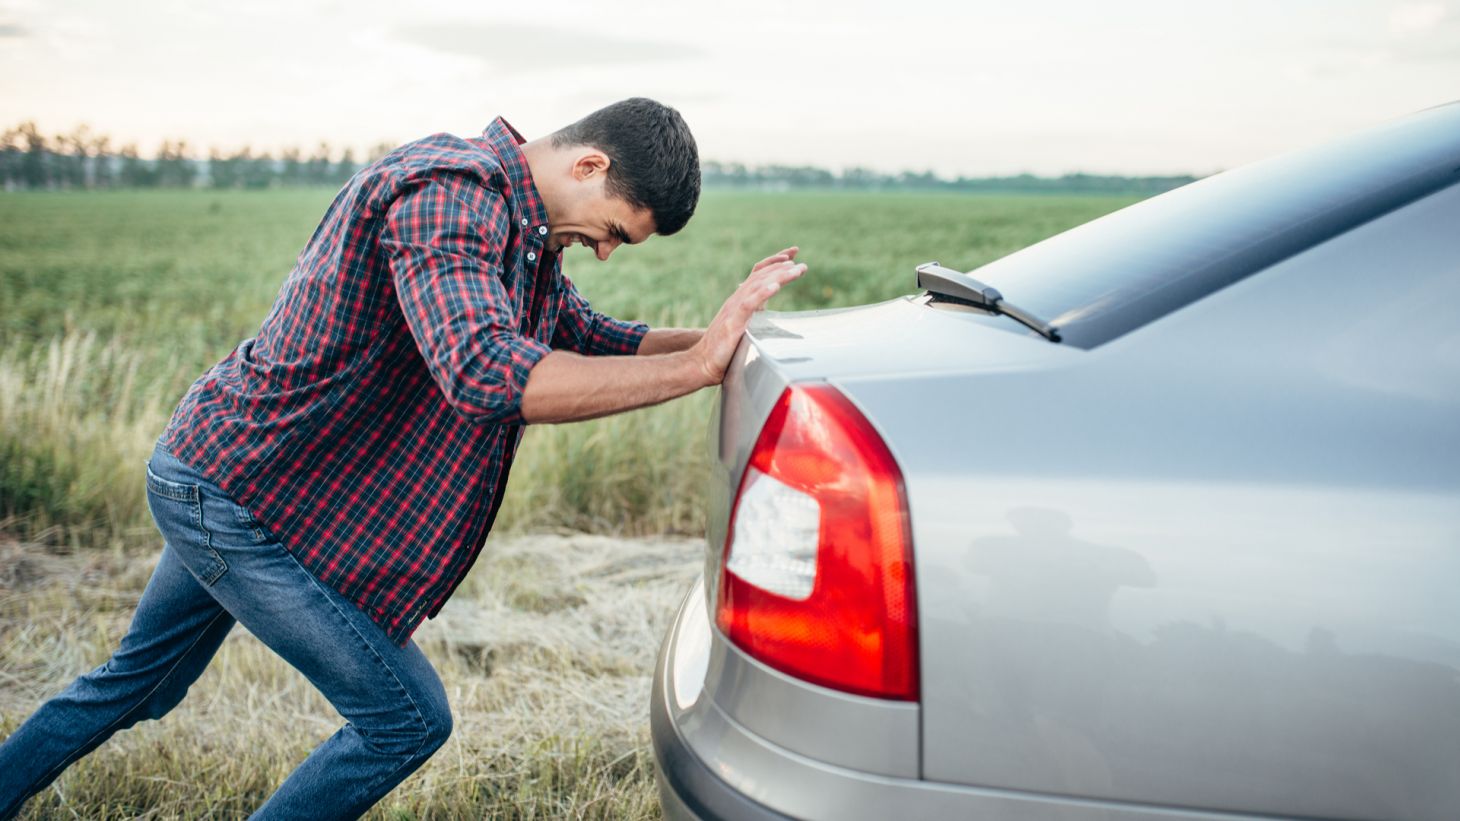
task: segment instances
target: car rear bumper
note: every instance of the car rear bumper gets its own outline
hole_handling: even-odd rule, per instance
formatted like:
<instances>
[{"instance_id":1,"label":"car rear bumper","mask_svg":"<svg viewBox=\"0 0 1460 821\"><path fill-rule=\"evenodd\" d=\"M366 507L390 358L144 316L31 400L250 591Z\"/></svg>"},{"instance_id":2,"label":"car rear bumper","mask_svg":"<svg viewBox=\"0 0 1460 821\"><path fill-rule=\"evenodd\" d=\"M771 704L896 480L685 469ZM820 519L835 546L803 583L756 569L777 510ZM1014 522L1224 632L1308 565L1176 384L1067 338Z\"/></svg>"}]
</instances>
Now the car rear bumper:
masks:
<instances>
[{"instance_id":1,"label":"car rear bumper","mask_svg":"<svg viewBox=\"0 0 1460 821\"><path fill-rule=\"evenodd\" d=\"M812 759L766 740L735 721L702 689L711 641L723 641L708 623L702 584L697 583L685 598L661 649L654 678L651 702L651 730L659 790L665 815L668 819L778 821L795 818L849 821L895 818L961 818L1080 821L1232 821L1232 814L1115 802L926 781L862 772Z\"/></svg>"},{"instance_id":2,"label":"car rear bumper","mask_svg":"<svg viewBox=\"0 0 1460 821\"><path fill-rule=\"evenodd\" d=\"M695 618L690 608L703 603L703 584L696 583L683 600L659 656L653 683L650 724L656 767L656 776L665 817L674 821L718 821L722 819L746 819L750 821L779 821L788 817L765 808L725 781L690 748L676 723L676 712L684 715L687 700L699 701L702 694L703 670L708 661L708 624L705 618ZM699 678L699 684L691 685L689 679ZM693 638L687 634L692 632L701 634Z\"/></svg>"},{"instance_id":3,"label":"car rear bumper","mask_svg":"<svg viewBox=\"0 0 1460 821\"><path fill-rule=\"evenodd\" d=\"M717 821L732 819L750 821L784 821L789 818L752 801L718 776L698 757L691 751L674 726L662 688L663 677L656 674L651 719L651 729L656 765L656 777L665 818L675 821Z\"/></svg>"}]
</instances>

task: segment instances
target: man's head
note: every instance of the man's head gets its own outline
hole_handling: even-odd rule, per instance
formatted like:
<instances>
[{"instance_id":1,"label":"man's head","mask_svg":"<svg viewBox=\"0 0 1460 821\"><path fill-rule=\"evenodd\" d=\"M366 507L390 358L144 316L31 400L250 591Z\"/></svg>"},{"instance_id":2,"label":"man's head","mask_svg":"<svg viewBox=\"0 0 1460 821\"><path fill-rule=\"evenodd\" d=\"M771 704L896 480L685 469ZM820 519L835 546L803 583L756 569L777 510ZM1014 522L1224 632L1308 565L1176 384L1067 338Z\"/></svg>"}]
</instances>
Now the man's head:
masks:
<instances>
[{"instance_id":1,"label":"man's head","mask_svg":"<svg viewBox=\"0 0 1460 821\"><path fill-rule=\"evenodd\" d=\"M599 110L541 140L535 140L523 146L536 185L549 212L549 248L557 250L577 242L593 249L600 259L606 259L619 244L641 242L653 233L671 235L682 228L695 211L700 189L700 170L696 143L678 111L646 98L630 98Z\"/></svg>"}]
</instances>

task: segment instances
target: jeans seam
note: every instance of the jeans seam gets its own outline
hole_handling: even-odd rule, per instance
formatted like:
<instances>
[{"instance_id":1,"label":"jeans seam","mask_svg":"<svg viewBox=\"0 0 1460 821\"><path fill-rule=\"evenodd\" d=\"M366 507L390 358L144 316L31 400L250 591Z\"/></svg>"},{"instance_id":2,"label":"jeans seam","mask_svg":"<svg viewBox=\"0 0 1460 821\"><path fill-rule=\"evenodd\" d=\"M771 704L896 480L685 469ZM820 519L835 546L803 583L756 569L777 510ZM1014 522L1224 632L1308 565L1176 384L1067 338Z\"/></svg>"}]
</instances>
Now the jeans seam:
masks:
<instances>
[{"instance_id":1,"label":"jeans seam","mask_svg":"<svg viewBox=\"0 0 1460 821\"><path fill-rule=\"evenodd\" d=\"M203 485L199 483L180 482L162 477L152 470L150 460L146 463L147 483L147 491L163 498L178 502L191 503L191 512L194 525L203 535L202 548L204 555L211 558L213 565L206 574L200 576L199 580L205 588L211 588L228 570L228 564L211 544L211 532L203 522L202 506L203 496Z\"/></svg>"},{"instance_id":2,"label":"jeans seam","mask_svg":"<svg viewBox=\"0 0 1460 821\"><path fill-rule=\"evenodd\" d=\"M77 747L63 759L62 763L47 771L38 781L46 783L72 764L75 750L83 749L92 744L99 737L111 732L147 702L166 682L218 620L228 613L219 605L220 610L198 632L187 648L160 678L154 686L131 707L112 722Z\"/></svg>"},{"instance_id":3,"label":"jeans seam","mask_svg":"<svg viewBox=\"0 0 1460 821\"><path fill-rule=\"evenodd\" d=\"M213 566L199 579L205 588L212 588L217 582L229 569L228 564L212 545L212 533L203 520L201 487L198 487L198 493L191 499L193 520L196 527L203 535L202 548L204 554L212 560Z\"/></svg>"},{"instance_id":4,"label":"jeans seam","mask_svg":"<svg viewBox=\"0 0 1460 821\"><path fill-rule=\"evenodd\" d=\"M429 743L431 728L415 698L396 673L365 638L329 594L318 579L298 562L297 558L281 545L281 549L324 597L329 604L343 620L357 639L384 670L388 672L409 702L423 731L423 736L420 746L396 767L382 778L377 778L372 784L392 778Z\"/></svg>"}]
</instances>

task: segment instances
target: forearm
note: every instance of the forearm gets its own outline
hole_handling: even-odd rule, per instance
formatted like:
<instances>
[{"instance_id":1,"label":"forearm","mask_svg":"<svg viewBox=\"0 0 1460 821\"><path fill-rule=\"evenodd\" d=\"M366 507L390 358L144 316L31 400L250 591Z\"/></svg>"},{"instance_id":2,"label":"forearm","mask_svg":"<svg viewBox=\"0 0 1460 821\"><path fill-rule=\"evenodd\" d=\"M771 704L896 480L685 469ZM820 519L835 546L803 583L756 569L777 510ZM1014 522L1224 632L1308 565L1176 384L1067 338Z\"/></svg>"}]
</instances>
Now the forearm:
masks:
<instances>
[{"instance_id":1,"label":"forearm","mask_svg":"<svg viewBox=\"0 0 1460 821\"><path fill-rule=\"evenodd\" d=\"M648 331L641 341L637 351L638 356L653 356L687 350L695 345L704 335L703 329L665 328L653 328Z\"/></svg>"},{"instance_id":2,"label":"forearm","mask_svg":"<svg viewBox=\"0 0 1460 821\"><path fill-rule=\"evenodd\" d=\"M521 400L521 415L528 423L552 423L588 419L661 403L714 383L702 363L686 351L646 356L641 345L639 356L586 357L567 351L553 351L537 362L530 372Z\"/></svg>"},{"instance_id":3,"label":"forearm","mask_svg":"<svg viewBox=\"0 0 1460 821\"><path fill-rule=\"evenodd\" d=\"M635 356L583 356L567 350L554 350L537 360L530 370L516 409L522 419L531 423L549 423L588 419L656 404L720 383L751 318L780 287L800 276L807 267L793 261L798 249L793 246L754 265L752 271L720 309L707 329L652 329L641 338Z\"/></svg>"}]
</instances>

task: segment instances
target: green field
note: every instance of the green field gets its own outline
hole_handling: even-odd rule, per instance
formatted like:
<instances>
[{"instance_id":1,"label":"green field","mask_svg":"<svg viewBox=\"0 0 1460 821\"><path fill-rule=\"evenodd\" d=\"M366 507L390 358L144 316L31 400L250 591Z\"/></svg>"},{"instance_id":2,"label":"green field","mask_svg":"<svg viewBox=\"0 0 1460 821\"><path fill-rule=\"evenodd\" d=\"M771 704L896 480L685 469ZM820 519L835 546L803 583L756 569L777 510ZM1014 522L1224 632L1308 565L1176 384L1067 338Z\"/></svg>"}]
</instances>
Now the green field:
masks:
<instances>
[{"instance_id":1,"label":"green field","mask_svg":"<svg viewBox=\"0 0 1460 821\"><path fill-rule=\"evenodd\" d=\"M127 627L160 546L145 509L141 465L180 395L201 371L253 331L330 197L329 191L0 194L0 739L6 736L45 699L106 659ZM513 475L498 533L444 612L414 636L445 683L458 727L445 747L370 813L370 818L658 818L645 712L657 643L680 596L700 565L705 432L712 391L655 408L583 424L531 427ZM619 316L678 326L707 322L753 261L788 244L801 244L810 272L775 299L780 310L850 305L912 292L912 265L931 258L970 268L1130 201L1092 198L710 193L684 233L622 250L606 265L570 251L566 268L598 308ZM243 818L340 722L339 717L304 678L242 629L235 629L188 697L167 717L118 734L27 805L24 818ZM678 539L608 539L602 534L684 534Z\"/></svg>"},{"instance_id":2,"label":"green field","mask_svg":"<svg viewBox=\"0 0 1460 821\"><path fill-rule=\"evenodd\" d=\"M256 192L146 191L0 194L0 530L27 540L91 545L151 542L138 468L191 379L257 328L277 289L332 195L329 191L299 189ZM931 258L970 268L1128 203L1132 198L808 193L736 193L711 191L684 232L620 250L608 263L599 263L582 250L569 251L564 267L600 311L661 325L700 325L707 321L755 260L788 244L799 244L810 271L771 304L781 310L853 305L912 292L912 266ZM510 529L561 528L606 533L696 533L701 527L702 442L712 395L709 391L665 406L588 423L530 429L510 485L499 526Z\"/></svg>"}]
</instances>

